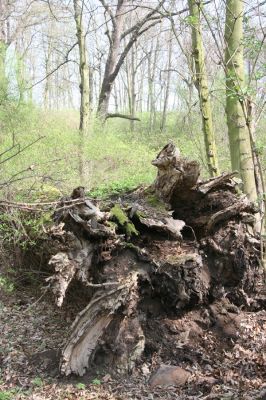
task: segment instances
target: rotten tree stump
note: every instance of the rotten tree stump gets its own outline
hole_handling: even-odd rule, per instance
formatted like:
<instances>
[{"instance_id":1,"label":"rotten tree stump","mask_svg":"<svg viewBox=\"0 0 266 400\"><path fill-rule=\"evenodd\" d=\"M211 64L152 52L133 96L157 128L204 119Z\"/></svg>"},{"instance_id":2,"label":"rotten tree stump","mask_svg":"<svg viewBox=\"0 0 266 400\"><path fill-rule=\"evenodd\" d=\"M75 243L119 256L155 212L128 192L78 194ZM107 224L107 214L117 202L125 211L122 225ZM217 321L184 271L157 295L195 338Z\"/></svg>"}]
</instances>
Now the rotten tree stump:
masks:
<instances>
[{"instance_id":1,"label":"rotten tree stump","mask_svg":"<svg viewBox=\"0 0 266 400\"><path fill-rule=\"evenodd\" d=\"M90 300L87 306L77 315L62 353L60 368L62 374L68 375L72 373L82 375L95 365L121 373L130 372L145 355L149 338L149 328L150 318L176 317L187 310L208 303L226 294L233 299L237 290L249 292L255 289L255 283L259 273L258 252L259 241L250 233L257 209L244 195L240 195L233 173L222 175L203 182L199 181L199 164L181 157L173 143L168 143L152 163L158 170L157 178L151 187L126 194L117 202L111 201L104 205L104 212L85 197L83 188L74 189L71 198L82 198L83 204L64 209L64 198L54 216L57 225L53 229L53 236L58 242L71 244L53 255L50 260L50 266L54 268L54 274L49 278L57 305L61 307L71 282L75 280L88 289Z\"/></svg>"}]
</instances>

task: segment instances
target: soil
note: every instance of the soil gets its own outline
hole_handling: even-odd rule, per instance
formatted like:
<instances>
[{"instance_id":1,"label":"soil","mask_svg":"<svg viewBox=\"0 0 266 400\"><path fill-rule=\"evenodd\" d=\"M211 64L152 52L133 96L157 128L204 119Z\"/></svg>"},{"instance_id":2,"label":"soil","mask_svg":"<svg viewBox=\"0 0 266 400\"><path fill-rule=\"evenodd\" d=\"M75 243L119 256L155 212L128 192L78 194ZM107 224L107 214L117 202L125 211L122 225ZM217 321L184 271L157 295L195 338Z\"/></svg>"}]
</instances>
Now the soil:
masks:
<instances>
[{"instance_id":1,"label":"soil","mask_svg":"<svg viewBox=\"0 0 266 400\"><path fill-rule=\"evenodd\" d=\"M144 305L148 310L148 320L145 325L147 341L142 361L136 367L130 376L120 377L112 376L95 365L95 370L82 377L62 378L58 372L58 364L61 350L66 339L76 309L69 304L60 309L54 305L50 295L46 294L40 300L40 295L27 289L7 294L1 294L0 331L0 364L1 370L0 399L54 400L65 399L103 399L110 400L143 399L254 399L266 399L266 311L262 309L255 311L240 309L230 303L226 296L218 302L182 313L177 317L167 316L166 308L156 297ZM158 367L165 364L180 367L191 374L188 381L182 386L150 386L149 381L150 377Z\"/></svg>"}]
</instances>

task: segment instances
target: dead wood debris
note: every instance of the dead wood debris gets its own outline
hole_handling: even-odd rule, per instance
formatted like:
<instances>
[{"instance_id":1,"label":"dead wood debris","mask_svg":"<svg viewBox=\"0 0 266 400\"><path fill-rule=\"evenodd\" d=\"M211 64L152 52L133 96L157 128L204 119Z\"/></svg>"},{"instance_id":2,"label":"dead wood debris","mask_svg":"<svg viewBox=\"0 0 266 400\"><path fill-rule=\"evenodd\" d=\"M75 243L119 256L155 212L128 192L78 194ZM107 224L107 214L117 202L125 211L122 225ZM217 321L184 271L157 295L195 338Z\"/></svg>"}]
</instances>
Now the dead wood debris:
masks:
<instances>
[{"instance_id":1,"label":"dead wood debris","mask_svg":"<svg viewBox=\"0 0 266 400\"><path fill-rule=\"evenodd\" d=\"M249 293L256 291L256 280L260 274L258 261L251 232L256 207L248 201L244 195L240 196L234 173L222 175L204 182L199 181L199 164L181 157L173 142L165 146L152 163L158 168L157 178L150 188L128 194L118 202L105 205L104 212L85 198L83 187L76 188L67 202L78 198L85 201L69 209L64 206L64 198L54 214L55 221L62 226L61 241L69 235L73 235L72 246L52 256L49 263L56 273L49 278L58 306L62 305L70 283L76 279L91 288L91 299L88 305L76 318L61 357L61 372L67 375L73 373L81 375L100 358L106 368L110 366L118 372L131 372L147 348L149 312L145 304L158 304L162 312L155 316L161 319L164 314L177 317L180 312L201 305L208 306L209 302L219 298L239 298L238 288ZM130 294L135 298L133 304Z\"/></svg>"},{"instance_id":2,"label":"dead wood debris","mask_svg":"<svg viewBox=\"0 0 266 400\"><path fill-rule=\"evenodd\" d=\"M199 181L199 164L181 157L174 145L170 142L158 155L152 163L159 169L157 177L152 187L139 189L102 205L102 210L84 196L84 188L76 188L69 198L62 199L54 213L55 225L47 232L50 242L50 256L49 267L54 273L48 278L57 306L63 307L71 288L76 284L86 292L88 303L82 311L78 312L62 349L60 372L65 375L76 374L81 376L96 369L114 374L137 373L148 369L148 375L161 364L172 364L186 369L193 378L209 388L226 375L226 369L223 365L223 355L212 361L212 353L217 345L228 348L228 340L235 344L239 340L243 319L237 317L238 307L260 309L262 303L256 300L257 287L261 274L258 258L260 241L251 233L256 207L240 194L235 174L225 174L204 182ZM251 368L261 377L261 362L257 358ZM227 382L238 379L234 372ZM74 300L82 303L78 291ZM206 368L213 362L209 376ZM206 345L211 349L206 354ZM228 356L226 362L231 363Z\"/></svg>"}]
</instances>

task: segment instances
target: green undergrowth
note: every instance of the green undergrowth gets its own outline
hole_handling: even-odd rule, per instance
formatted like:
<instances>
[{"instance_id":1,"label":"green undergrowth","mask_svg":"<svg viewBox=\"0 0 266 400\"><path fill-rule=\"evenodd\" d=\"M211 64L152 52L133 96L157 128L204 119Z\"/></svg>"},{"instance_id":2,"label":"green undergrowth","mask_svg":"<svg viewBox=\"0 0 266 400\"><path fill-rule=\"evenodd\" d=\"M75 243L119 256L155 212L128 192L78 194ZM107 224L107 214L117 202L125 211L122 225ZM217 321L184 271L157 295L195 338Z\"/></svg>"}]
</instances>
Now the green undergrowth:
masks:
<instances>
[{"instance_id":1,"label":"green undergrowth","mask_svg":"<svg viewBox=\"0 0 266 400\"><path fill-rule=\"evenodd\" d=\"M0 231L1 241L7 246L19 246L22 250L26 250L30 247L35 245L37 240L39 240L42 236L46 235L44 227L52 222L51 215L50 211L44 212L38 212L32 213L24 212L18 209L14 209L8 213L5 211L0 211Z\"/></svg>"},{"instance_id":2,"label":"green undergrowth","mask_svg":"<svg viewBox=\"0 0 266 400\"><path fill-rule=\"evenodd\" d=\"M129 121L117 119L111 119L104 125L94 122L91 129L82 142L82 149L84 160L84 182L80 182L79 171L80 148L81 144L78 128L79 114L74 110L58 111L54 112L41 110L28 103L18 103L7 102L0 106L1 133L0 144L0 153L7 151L0 161L7 160L0 164L1 177L0 182L1 196L11 198L20 201L53 201L64 195L70 194L73 188L82 184L90 196L97 197L107 197L111 194L118 194L143 184L150 184L155 178L157 171L151 162L160 150L171 138L179 148L183 156L198 160L201 164L201 177L208 177L207 172L201 123L200 114L196 112L191 115L181 111L168 113L166 127L164 132L159 131L161 114L157 113L154 125L150 130L148 113L139 114L141 121L135 123L134 132L130 131L130 125ZM221 171L230 169L228 142L223 111L217 108L215 124L217 137L220 167ZM264 162L265 146L265 138L258 126L258 146Z\"/></svg>"}]
</instances>

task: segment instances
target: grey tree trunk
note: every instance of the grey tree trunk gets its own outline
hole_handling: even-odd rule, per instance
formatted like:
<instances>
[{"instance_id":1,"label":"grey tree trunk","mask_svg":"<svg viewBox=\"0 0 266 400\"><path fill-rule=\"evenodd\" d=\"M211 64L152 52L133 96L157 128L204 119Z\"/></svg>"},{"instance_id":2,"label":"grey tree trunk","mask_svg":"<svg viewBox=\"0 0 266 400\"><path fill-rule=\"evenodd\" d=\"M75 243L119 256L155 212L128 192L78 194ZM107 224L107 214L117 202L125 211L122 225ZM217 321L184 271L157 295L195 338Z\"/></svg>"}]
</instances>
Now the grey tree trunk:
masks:
<instances>
[{"instance_id":1,"label":"grey tree trunk","mask_svg":"<svg viewBox=\"0 0 266 400\"><path fill-rule=\"evenodd\" d=\"M166 84L164 101L162 117L161 122L160 130L163 132L165 129L167 113L168 104L170 88L171 70L172 50L173 46L172 36L170 32L169 37L168 55L167 68Z\"/></svg>"},{"instance_id":2,"label":"grey tree trunk","mask_svg":"<svg viewBox=\"0 0 266 400\"><path fill-rule=\"evenodd\" d=\"M122 32L124 20L129 8L124 6L128 5L126 0L118 0L115 13L113 13L110 7L106 4L104 0L100 0L100 1L108 14L112 24L112 29L111 34L108 30L107 33L109 40L109 50L105 68L98 104L97 115L101 120L105 120L108 115L108 109L112 87L117 76L124 62L126 57L134 44L142 34L152 27L156 22L150 23L148 26L147 24L154 16L162 6L165 0L160 1L158 5L126 31ZM130 37L121 51L121 44L126 37ZM126 118L125 114L122 118ZM129 115L128 119L132 119Z\"/></svg>"},{"instance_id":3,"label":"grey tree trunk","mask_svg":"<svg viewBox=\"0 0 266 400\"><path fill-rule=\"evenodd\" d=\"M82 10L83 4L80 0L73 0L74 9L75 15L76 30L76 34L78 42L79 52L79 61L80 83L80 93L81 97L80 104L80 121L79 125L80 139L79 169L79 174L82 183L84 180L84 136L89 133L90 110L90 87L89 68L87 60L87 55L85 35L82 19L83 9Z\"/></svg>"},{"instance_id":4,"label":"grey tree trunk","mask_svg":"<svg viewBox=\"0 0 266 400\"><path fill-rule=\"evenodd\" d=\"M5 59L6 55L7 39L7 35L6 16L7 6L6 1L2 0L0 0L0 97L5 97L7 94L7 81L5 71Z\"/></svg>"},{"instance_id":5,"label":"grey tree trunk","mask_svg":"<svg viewBox=\"0 0 266 400\"><path fill-rule=\"evenodd\" d=\"M104 75L102 83L100 92L98 105L97 114L100 119L104 119L108 113L108 109L111 92L113 84L118 72L115 71L116 64L119 57L120 44L123 25L123 21L124 17L123 12L123 7L124 1L120 0L117 3L116 12L112 19L113 27L110 39L109 51L105 67Z\"/></svg>"}]
</instances>

